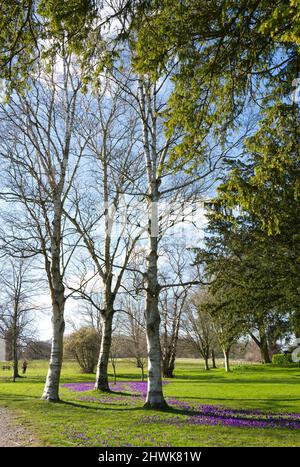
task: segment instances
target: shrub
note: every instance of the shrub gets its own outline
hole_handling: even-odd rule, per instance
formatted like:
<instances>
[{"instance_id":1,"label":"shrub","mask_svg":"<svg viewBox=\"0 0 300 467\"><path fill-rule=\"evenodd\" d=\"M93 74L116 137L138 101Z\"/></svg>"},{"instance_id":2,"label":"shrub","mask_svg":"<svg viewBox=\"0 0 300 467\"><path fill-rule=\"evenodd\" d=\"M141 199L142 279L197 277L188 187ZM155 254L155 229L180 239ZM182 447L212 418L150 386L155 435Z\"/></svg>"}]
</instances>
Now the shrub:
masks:
<instances>
[{"instance_id":1,"label":"shrub","mask_svg":"<svg viewBox=\"0 0 300 467\"><path fill-rule=\"evenodd\" d=\"M274 354L272 357L272 363L278 365L286 365L292 363L291 354L289 353L285 354Z\"/></svg>"},{"instance_id":2,"label":"shrub","mask_svg":"<svg viewBox=\"0 0 300 467\"><path fill-rule=\"evenodd\" d=\"M98 332L93 328L88 327L84 327L74 332L65 339L65 350L74 357L75 357L79 365L84 373L93 373L95 369L97 362L99 353L100 345L100 337Z\"/></svg>"}]
</instances>

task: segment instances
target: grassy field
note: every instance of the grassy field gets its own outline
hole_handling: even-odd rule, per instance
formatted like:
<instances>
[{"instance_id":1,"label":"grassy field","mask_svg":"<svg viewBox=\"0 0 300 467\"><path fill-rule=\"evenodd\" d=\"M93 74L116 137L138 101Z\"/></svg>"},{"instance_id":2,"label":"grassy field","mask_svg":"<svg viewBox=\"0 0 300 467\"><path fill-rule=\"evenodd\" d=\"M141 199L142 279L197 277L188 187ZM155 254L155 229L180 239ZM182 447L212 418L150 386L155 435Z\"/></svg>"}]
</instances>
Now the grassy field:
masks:
<instances>
[{"instance_id":1,"label":"grassy field","mask_svg":"<svg viewBox=\"0 0 300 467\"><path fill-rule=\"evenodd\" d=\"M26 424L38 437L41 445L50 446L222 446L300 446L300 419L291 413L300 413L300 367L278 367L270 365L234 365L232 373L226 374L222 368L204 372L201 362L194 360L181 360L177 362L175 379L166 381L164 391L171 409L166 412L159 412L143 409L143 395L136 389L138 385L130 382L139 381L139 372L130 361L123 360L118 363L118 386L110 385L115 392L111 394L103 394L90 390L90 386L83 384L76 387L61 387L61 403L51 404L40 400L47 367L47 362L29 362L28 375L15 383L11 381L8 373L0 369L0 404L13 410L22 424ZM81 374L75 362L65 362L62 375L62 384L93 382L93 376ZM280 413L285 423L291 423L288 427L277 426Z\"/></svg>"}]
</instances>

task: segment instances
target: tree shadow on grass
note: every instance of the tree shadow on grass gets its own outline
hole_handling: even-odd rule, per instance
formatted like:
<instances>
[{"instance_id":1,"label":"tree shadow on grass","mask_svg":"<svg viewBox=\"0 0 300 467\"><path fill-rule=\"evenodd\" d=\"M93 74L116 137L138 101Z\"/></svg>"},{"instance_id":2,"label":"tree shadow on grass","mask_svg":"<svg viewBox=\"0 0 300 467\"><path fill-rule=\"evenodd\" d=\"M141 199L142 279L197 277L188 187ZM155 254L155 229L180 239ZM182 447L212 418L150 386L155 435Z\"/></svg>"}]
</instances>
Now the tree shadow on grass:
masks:
<instances>
[{"instance_id":1,"label":"tree shadow on grass","mask_svg":"<svg viewBox=\"0 0 300 467\"><path fill-rule=\"evenodd\" d=\"M113 395L118 395L130 397L136 398L140 397L140 394L136 393L133 393L121 391L115 391L111 390L108 394ZM99 392L99 394L105 394L103 391L103 393Z\"/></svg>"},{"instance_id":2,"label":"tree shadow on grass","mask_svg":"<svg viewBox=\"0 0 300 467\"><path fill-rule=\"evenodd\" d=\"M300 398L265 398L237 398L230 397L226 398L218 397L180 397L179 399L184 401L185 400L189 403L196 403L200 405L212 404L218 406L216 405L221 405L225 408L232 410L244 410L242 409L251 410L260 410L267 411L269 414L271 411L280 412L295 412L299 413L300 411L296 406L290 405L296 402L300 403Z\"/></svg>"},{"instance_id":3,"label":"tree shadow on grass","mask_svg":"<svg viewBox=\"0 0 300 467\"><path fill-rule=\"evenodd\" d=\"M103 391L98 389L88 389L84 391L77 391L69 387L63 387L63 389L67 389L73 393L74 394L82 394L87 396L91 395L92 396L104 396L102 397L109 396L115 396L113 395L120 396L136 398L141 397L141 394L123 391L117 391L111 390L107 391L107 390ZM142 394L142 396L146 397L146 395Z\"/></svg>"},{"instance_id":4,"label":"tree shadow on grass","mask_svg":"<svg viewBox=\"0 0 300 467\"><path fill-rule=\"evenodd\" d=\"M194 384L198 381L199 383L220 384L228 385L235 384L283 384L288 385L292 384L292 385L296 384L299 385L299 379L292 380L292 379L287 380L283 378L266 378L262 377L261 379L253 378L249 375L248 377L242 378L225 378L221 377L221 378L217 375L206 375L204 376L196 376L198 377L172 379L176 384L181 382L185 384ZM293 377L299 377L300 375L293 375Z\"/></svg>"},{"instance_id":5,"label":"tree shadow on grass","mask_svg":"<svg viewBox=\"0 0 300 467\"><path fill-rule=\"evenodd\" d=\"M75 402L63 400L62 399L56 403L77 408L82 408L94 411L131 411L129 412L136 411L140 411L144 410L144 406L138 406L130 407L130 406L114 408L110 407L97 406L95 407Z\"/></svg>"},{"instance_id":6,"label":"tree shadow on grass","mask_svg":"<svg viewBox=\"0 0 300 467\"><path fill-rule=\"evenodd\" d=\"M0 401L24 401L30 399L34 399L38 400L39 399L38 396L34 395L22 394L1 394L0 392Z\"/></svg>"},{"instance_id":7,"label":"tree shadow on grass","mask_svg":"<svg viewBox=\"0 0 300 467\"><path fill-rule=\"evenodd\" d=\"M3 384L8 384L12 383L14 385L23 384L21 383L40 384L44 384L46 379L46 375L44 379L41 379L41 377L27 376L23 376L21 377L16 379L16 381L14 381L13 382L12 377L0 377L0 384L5 383Z\"/></svg>"},{"instance_id":8,"label":"tree shadow on grass","mask_svg":"<svg viewBox=\"0 0 300 467\"><path fill-rule=\"evenodd\" d=\"M229 422L229 425L224 426L234 427L241 423L240 428L253 428L252 423L259 424L263 424L254 426L256 428L284 428L282 429L288 428L290 423L294 423L293 431L299 433L300 427L300 420L293 418L286 413L275 412L266 408L251 408L243 409L228 407L224 408L216 405L215 410L212 405L209 410L179 408L180 407L170 407L163 411L167 414L175 415L179 424L181 420L177 417L188 417L188 420L193 420L194 416L196 419L196 425L198 424L197 419L201 422L200 425L211 425L210 421L217 425ZM163 417L161 418L155 416L152 423L173 424L172 419ZM271 423L269 417L273 418ZM266 425L270 422L270 426ZM148 423L147 418L145 423ZM149 419L151 420L151 415Z\"/></svg>"},{"instance_id":9,"label":"tree shadow on grass","mask_svg":"<svg viewBox=\"0 0 300 467\"><path fill-rule=\"evenodd\" d=\"M235 401L233 400L240 401L278 401L276 402L285 401L300 401L300 398L284 398L280 397L276 398L251 398L231 397L233 396L227 397L218 397L194 396L190 397L186 396L180 396L179 399L186 399L191 401L194 400L204 400L225 401ZM168 395L167 397L171 398L176 396L174 396Z\"/></svg>"},{"instance_id":10,"label":"tree shadow on grass","mask_svg":"<svg viewBox=\"0 0 300 467\"><path fill-rule=\"evenodd\" d=\"M92 393L90 394L104 395L102 396L109 395L118 395L130 397L137 397L141 396L141 394L129 392L123 391L115 391L111 389L110 391L103 391L95 389L90 391ZM81 391L84 392L86 391Z\"/></svg>"},{"instance_id":11,"label":"tree shadow on grass","mask_svg":"<svg viewBox=\"0 0 300 467\"><path fill-rule=\"evenodd\" d=\"M239 420L247 419L247 413L251 414L251 410L257 410L262 412L255 415L255 420L260 421L265 421L264 414L269 416L272 412L266 408L243 409L235 408L226 408L233 412L227 415L218 411L217 406L215 411L212 406L210 411L204 411L198 408L192 409L194 408L189 409L177 407L170 405L164 408L155 410L146 408L142 405L133 407L128 406L115 408L109 407L96 407L69 401L61 400L57 403L69 407L80 408L93 411L107 411L126 412L130 413L135 412L139 412L157 414L165 414L188 417L198 416L213 417L217 419L231 418L232 414ZM169 421L162 418L161 423Z\"/></svg>"}]
</instances>

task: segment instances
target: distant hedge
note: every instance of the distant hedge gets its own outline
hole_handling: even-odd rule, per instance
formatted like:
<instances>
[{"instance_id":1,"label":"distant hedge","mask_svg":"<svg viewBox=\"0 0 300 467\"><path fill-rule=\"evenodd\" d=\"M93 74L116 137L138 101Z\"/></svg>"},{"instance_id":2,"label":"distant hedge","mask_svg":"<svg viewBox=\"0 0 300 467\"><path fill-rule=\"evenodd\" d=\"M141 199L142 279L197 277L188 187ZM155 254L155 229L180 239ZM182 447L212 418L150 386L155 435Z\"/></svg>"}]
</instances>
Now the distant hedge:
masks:
<instances>
[{"instance_id":1,"label":"distant hedge","mask_svg":"<svg viewBox=\"0 0 300 467\"><path fill-rule=\"evenodd\" d=\"M99 333L94 328L90 327L82 327L65 338L64 345L65 350L75 357L79 365L84 373L94 373L95 368L97 364L98 357L100 346L100 338Z\"/></svg>"},{"instance_id":2,"label":"distant hedge","mask_svg":"<svg viewBox=\"0 0 300 467\"><path fill-rule=\"evenodd\" d=\"M287 353L289 354L274 354L272 357L272 363L278 365L286 365L294 362L292 362L291 354Z\"/></svg>"}]
</instances>

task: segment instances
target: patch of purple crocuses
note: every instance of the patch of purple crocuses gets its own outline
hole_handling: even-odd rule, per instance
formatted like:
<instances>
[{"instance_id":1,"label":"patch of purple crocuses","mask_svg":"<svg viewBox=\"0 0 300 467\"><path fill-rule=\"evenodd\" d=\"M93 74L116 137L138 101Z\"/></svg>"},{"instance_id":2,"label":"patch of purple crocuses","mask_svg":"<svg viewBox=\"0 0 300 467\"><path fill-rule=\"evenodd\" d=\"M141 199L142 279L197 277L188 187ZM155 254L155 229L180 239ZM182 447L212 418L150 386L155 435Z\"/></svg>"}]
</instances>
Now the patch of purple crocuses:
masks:
<instances>
[{"instance_id":1,"label":"patch of purple crocuses","mask_svg":"<svg viewBox=\"0 0 300 467\"><path fill-rule=\"evenodd\" d=\"M285 428L295 430L300 429L300 413L271 413L258 410L233 409L224 407L220 405L200 405L193 402L186 402L170 396L167 401L171 408L177 408L182 411L181 416L164 417L160 415L146 415L140 419L139 423L156 423L169 424L178 426L191 425L220 425L233 427L258 428ZM92 402L130 406L143 401L147 392L147 382L135 381L124 381L111 385L112 394L92 396L81 396L80 400ZM83 382L81 383L71 383L63 384L64 387L76 392L83 392L92 390L95 383ZM113 393L128 393L123 395Z\"/></svg>"}]
</instances>

